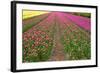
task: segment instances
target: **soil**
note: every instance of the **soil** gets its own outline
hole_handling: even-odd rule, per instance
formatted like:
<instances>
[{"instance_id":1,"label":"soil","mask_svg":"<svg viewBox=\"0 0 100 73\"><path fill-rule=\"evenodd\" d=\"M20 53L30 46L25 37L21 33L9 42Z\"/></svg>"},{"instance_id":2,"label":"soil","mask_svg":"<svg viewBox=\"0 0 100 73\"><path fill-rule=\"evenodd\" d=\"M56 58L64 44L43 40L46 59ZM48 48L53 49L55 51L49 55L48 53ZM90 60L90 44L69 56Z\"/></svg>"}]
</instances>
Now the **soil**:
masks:
<instances>
[{"instance_id":1,"label":"soil","mask_svg":"<svg viewBox=\"0 0 100 73\"><path fill-rule=\"evenodd\" d=\"M56 22L55 30L54 39L54 43L53 41L54 45L53 50L52 49L52 54L49 60L50 61L61 61L65 60L65 56L63 48L64 48L61 42L61 35L59 25L60 24Z\"/></svg>"}]
</instances>

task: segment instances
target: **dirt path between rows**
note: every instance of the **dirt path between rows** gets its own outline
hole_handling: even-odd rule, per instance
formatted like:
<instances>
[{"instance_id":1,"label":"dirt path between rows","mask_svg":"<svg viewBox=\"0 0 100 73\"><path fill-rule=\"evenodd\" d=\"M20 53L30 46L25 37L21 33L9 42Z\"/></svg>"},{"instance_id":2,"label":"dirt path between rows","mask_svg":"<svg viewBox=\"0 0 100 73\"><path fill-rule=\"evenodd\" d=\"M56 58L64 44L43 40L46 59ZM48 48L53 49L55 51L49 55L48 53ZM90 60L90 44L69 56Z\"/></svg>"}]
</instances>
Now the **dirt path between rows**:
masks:
<instances>
[{"instance_id":1,"label":"dirt path between rows","mask_svg":"<svg viewBox=\"0 0 100 73\"><path fill-rule=\"evenodd\" d=\"M56 21L55 29L54 40L53 44L54 42L54 45L51 56L49 60L50 61L64 61L65 60L65 56L63 48L64 48L62 44L60 38L61 40L61 35L59 27L59 25Z\"/></svg>"}]
</instances>

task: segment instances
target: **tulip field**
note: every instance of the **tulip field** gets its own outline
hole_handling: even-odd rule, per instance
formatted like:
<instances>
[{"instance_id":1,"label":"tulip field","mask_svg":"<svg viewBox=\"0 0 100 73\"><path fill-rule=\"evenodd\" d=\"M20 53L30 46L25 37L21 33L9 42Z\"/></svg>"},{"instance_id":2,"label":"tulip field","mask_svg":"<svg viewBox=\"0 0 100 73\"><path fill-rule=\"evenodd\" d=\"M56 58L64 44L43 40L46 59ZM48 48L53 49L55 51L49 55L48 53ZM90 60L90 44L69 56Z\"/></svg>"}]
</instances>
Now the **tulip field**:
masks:
<instances>
[{"instance_id":1,"label":"tulip field","mask_svg":"<svg viewBox=\"0 0 100 73\"><path fill-rule=\"evenodd\" d=\"M32 62L36 62L53 61L78 60L84 60L91 59L91 17L89 13L81 13L75 14L71 12L47 12L42 14L34 16L33 16L23 19L22 20L22 27L23 25L22 32L22 48L23 46L22 53L22 61L25 63ZM23 16L24 18L24 15ZM86 16L83 16L84 15Z\"/></svg>"}]
</instances>

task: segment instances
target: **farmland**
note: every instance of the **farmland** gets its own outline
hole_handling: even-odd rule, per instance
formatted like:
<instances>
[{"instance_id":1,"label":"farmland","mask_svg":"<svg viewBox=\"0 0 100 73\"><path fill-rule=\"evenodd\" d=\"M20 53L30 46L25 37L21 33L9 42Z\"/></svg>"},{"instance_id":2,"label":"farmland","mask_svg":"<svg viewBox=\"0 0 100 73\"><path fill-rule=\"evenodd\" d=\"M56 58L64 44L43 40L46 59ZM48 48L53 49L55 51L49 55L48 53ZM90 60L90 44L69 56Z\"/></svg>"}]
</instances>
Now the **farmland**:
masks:
<instances>
[{"instance_id":1,"label":"farmland","mask_svg":"<svg viewBox=\"0 0 100 73\"><path fill-rule=\"evenodd\" d=\"M90 15L84 13L80 15L80 16L73 13L55 12L50 12L35 16L25 19L23 19L22 23L23 28L22 31L22 40L23 42L22 47L23 45L22 54L22 61L25 62L37 62L52 61L56 61L73 60L86 60L91 58L91 24L89 16ZM84 16L82 15L86 15ZM87 15L87 18L86 16Z\"/></svg>"}]
</instances>

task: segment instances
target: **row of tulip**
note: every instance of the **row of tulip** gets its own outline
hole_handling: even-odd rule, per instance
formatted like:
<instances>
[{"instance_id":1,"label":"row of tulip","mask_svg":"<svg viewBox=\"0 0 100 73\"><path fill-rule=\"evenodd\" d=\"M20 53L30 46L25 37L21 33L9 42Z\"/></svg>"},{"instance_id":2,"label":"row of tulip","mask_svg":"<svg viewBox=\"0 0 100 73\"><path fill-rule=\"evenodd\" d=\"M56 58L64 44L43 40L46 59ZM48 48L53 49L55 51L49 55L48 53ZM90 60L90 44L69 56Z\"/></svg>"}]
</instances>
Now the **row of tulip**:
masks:
<instances>
[{"instance_id":1,"label":"row of tulip","mask_svg":"<svg viewBox=\"0 0 100 73\"><path fill-rule=\"evenodd\" d=\"M91 41L90 33L91 32L87 32L88 29L90 31L90 19L89 19L82 17L75 16L71 14L58 12L51 12L48 17L43 20L25 32L23 32L23 62L33 62L46 61L50 58L52 50L54 45L53 43L55 32L55 27L58 26L61 33L60 38L61 36L61 42L63 45L65 47L61 49L64 50L66 57L66 59L70 60L74 60L89 59L91 58L91 48L90 50L91 43L90 45ZM83 22L81 22L81 20L86 22L84 22L85 25L83 25ZM72 19L72 16L74 18ZM73 20L74 20L75 21L71 21ZM80 21L76 21L79 20L80 20ZM82 28L79 27L81 26ZM58 24L59 22L59 25Z\"/></svg>"},{"instance_id":2,"label":"row of tulip","mask_svg":"<svg viewBox=\"0 0 100 73\"><path fill-rule=\"evenodd\" d=\"M54 29L54 24L53 26L54 22L54 14L50 14L52 15L48 16L48 18L47 18L35 26L34 26L30 29L27 31L23 33L23 62L34 62L45 61L49 59L50 57L53 45L53 41Z\"/></svg>"},{"instance_id":3,"label":"row of tulip","mask_svg":"<svg viewBox=\"0 0 100 73\"><path fill-rule=\"evenodd\" d=\"M65 17L66 14L62 14L61 17L59 14L58 18L63 18L59 20L59 23L63 25L60 26L60 30L64 30L61 32L64 32L64 34L62 34L62 38L61 39L64 46L64 50L66 55L66 59L71 60L77 60L86 59L90 59L91 57L91 51L90 47L91 49L90 45L91 47L90 40L90 33L83 29L78 26L70 20Z\"/></svg>"},{"instance_id":4,"label":"row of tulip","mask_svg":"<svg viewBox=\"0 0 100 73\"><path fill-rule=\"evenodd\" d=\"M37 25L39 23L43 20L47 18L49 15L49 13L45 14L33 17L26 19L24 19L22 23L23 25L23 32L25 32L33 26Z\"/></svg>"},{"instance_id":5,"label":"row of tulip","mask_svg":"<svg viewBox=\"0 0 100 73\"><path fill-rule=\"evenodd\" d=\"M76 24L82 28L88 31L92 30L91 29L91 19L86 17L79 16L67 13L63 15L65 16Z\"/></svg>"}]
</instances>

